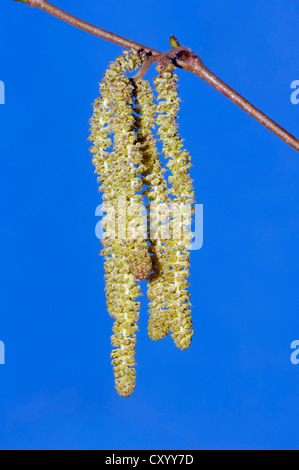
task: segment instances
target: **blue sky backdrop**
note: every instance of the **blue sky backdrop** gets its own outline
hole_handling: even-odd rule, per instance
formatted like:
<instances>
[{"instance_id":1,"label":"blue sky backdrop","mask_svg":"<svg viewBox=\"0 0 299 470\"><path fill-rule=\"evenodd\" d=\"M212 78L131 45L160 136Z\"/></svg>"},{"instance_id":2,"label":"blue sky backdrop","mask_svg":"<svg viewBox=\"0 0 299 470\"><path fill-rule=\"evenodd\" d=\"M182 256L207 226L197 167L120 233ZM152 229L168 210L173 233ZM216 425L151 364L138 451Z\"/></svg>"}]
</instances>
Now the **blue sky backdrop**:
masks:
<instances>
[{"instance_id":1,"label":"blue sky backdrop","mask_svg":"<svg viewBox=\"0 0 299 470\"><path fill-rule=\"evenodd\" d=\"M191 348L183 352L176 349L170 337L156 343L147 337L147 301L144 295L137 346L137 385L134 395L128 399L121 398L115 392L109 355L112 320L106 312L100 243L95 236L95 209L101 201L87 141L93 100L98 96L98 84L109 61L121 53L121 48L74 28L41 11L10 0L2 0L0 8L0 78L5 84L6 104L0 106L0 202L1 206L0 337L6 348L6 365L0 365L0 448L6 449L299 449L297 424L299 420L299 365L290 363L291 341L299 339L298 252L299 154L199 78L179 69L181 105L179 122L181 134L192 157L197 202L204 204L204 243L202 249L191 253L191 292L195 333ZM191 47L216 74L293 134L299 135L299 106L291 103L291 82L299 79L299 4L297 0L254 0L247 2L234 0L136 1L55 0L58 6L104 28L160 50L168 50L168 37L174 33L182 44Z\"/></svg>"}]
</instances>

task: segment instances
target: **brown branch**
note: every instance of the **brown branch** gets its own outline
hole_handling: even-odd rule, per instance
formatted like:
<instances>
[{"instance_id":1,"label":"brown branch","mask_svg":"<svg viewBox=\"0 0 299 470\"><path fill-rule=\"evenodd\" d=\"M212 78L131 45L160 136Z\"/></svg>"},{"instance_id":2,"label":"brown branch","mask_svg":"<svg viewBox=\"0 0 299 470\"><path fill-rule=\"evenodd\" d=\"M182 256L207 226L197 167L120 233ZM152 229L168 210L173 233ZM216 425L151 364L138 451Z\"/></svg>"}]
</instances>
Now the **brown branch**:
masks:
<instances>
[{"instance_id":1,"label":"brown branch","mask_svg":"<svg viewBox=\"0 0 299 470\"><path fill-rule=\"evenodd\" d=\"M32 7L37 7L66 22L80 29L88 32L94 35L109 41L126 48L131 49L138 50L143 49L148 52L159 53L159 52L130 40L122 37L98 27L82 20L70 14L55 6L49 2L45 0L16 0L18 1L22 1L29 4Z\"/></svg>"},{"instance_id":2,"label":"brown branch","mask_svg":"<svg viewBox=\"0 0 299 470\"><path fill-rule=\"evenodd\" d=\"M176 54L164 53L167 57L171 58L175 61L176 65L199 76L253 117L271 131L296 150L299 151L299 140L289 133L270 118L259 110L220 79L214 74L204 65L199 57L195 55L188 49L181 48L175 38L171 40ZM54 16L96 36L102 38L126 48L138 51L143 50L152 55L163 56L161 52L133 41L127 39L88 23L62 10L45 0L15 0L27 3L32 7L37 7L49 13ZM140 77L152 63L158 59L158 57L150 60L141 73ZM180 58L180 54L184 50L186 54Z\"/></svg>"},{"instance_id":3,"label":"brown branch","mask_svg":"<svg viewBox=\"0 0 299 470\"><path fill-rule=\"evenodd\" d=\"M191 71L203 79L227 97L272 132L285 142L299 152L299 140L287 131L265 114L258 109L219 78L205 66L203 65L201 61L197 63L195 56L194 59L194 63L191 67Z\"/></svg>"}]
</instances>

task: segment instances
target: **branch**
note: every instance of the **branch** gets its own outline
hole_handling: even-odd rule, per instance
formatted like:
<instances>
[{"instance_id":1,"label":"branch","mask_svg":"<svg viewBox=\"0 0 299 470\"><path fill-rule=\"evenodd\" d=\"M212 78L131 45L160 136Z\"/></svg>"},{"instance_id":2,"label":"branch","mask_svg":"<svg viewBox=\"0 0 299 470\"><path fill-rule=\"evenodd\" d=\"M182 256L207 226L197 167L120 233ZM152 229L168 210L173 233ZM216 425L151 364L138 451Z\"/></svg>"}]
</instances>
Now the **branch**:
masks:
<instances>
[{"instance_id":1,"label":"branch","mask_svg":"<svg viewBox=\"0 0 299 470\"><path fill-rule=\"evenodd\" d=\"M180 58L180 53L171 57L169 53L164 53L112 33L84 21L62 10L45 0L14 0L29 4L32 7L37 7L60 19L94 35L126 48L138 51L143 50L153 56L160 56L165 55L175 61L176 65L199 76L232 101L285 142L299 152L299 140L289 133L270 118L259 110L220 79L205 66L199 57L186 48L187 54L185 54L184 58ZM171 37L171 44L173 47L182 50L177 41Z\"/></svg>"}]
</instances>

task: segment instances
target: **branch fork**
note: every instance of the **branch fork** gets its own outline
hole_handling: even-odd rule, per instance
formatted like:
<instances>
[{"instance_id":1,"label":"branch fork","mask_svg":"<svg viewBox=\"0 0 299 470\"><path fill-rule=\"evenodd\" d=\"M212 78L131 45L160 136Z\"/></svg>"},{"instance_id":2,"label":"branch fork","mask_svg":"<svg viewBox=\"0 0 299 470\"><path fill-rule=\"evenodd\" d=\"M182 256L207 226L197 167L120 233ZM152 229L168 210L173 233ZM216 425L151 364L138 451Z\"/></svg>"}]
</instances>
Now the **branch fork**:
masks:
<instances>
[{"instance_id":1,"label":"branch fork","mask_svg":"<svg viewBox=\"0 0 299 470\"><path fill-rule=\"evenodd\" d=\"M187 60L189 61L197 59L202 63L199 57L194 55L191 49L179 45L164 53L152 54L151 52L147 53L143 50L138 51L140 56L146 56L145 62L141 67L137 74L134 76L134 80L142 79L152 64L157 63L157 62L161 64L165 61L165 65L170 61L177 65L178 60L180 61ZM172 43L172 39L175 36L171 36L170 43Z\"/></svg>"}]
</instances>

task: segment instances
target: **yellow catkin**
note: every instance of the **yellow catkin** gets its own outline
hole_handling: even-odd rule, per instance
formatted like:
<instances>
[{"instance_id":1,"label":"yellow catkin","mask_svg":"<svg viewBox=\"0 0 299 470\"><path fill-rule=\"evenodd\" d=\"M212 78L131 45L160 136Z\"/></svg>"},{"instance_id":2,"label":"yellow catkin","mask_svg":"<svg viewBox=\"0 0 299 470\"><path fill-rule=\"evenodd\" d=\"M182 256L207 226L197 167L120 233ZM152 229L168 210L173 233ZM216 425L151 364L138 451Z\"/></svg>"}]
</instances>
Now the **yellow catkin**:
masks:
<instances>
[{"instance_id":1,"label":"yellow catkin","mask_svg":"<svg viewBox=\"0 0 299 470\"><path fill-rule=\"evenodd\" d=\"M149 311L148 332L150 339L157 340L164 338L169 333L169 312L166 306L166 292L163 286L163 276L165 260L163 253L161 242L161 235L162 227L166 230L166 225L162 226L163 216L163 210L167 215L169 202L167 183L164 177L165 170L162 167L156 145L156 140L151 129L155 129L156 107L154 103L155 96L149 82L145 80L138 80L136 83L136 98L135 103L138 116L136 120L137 124L137 133L143 155L143 160L145 164L145 168L144 181L147 186L145 194L149 202L147 207L149 212L149 226L150 250L152 255L153 273L148 284L147 295L149 299Z\"/></svg>"},{"instance_id":2,"label":"yellow catkin","mask_svg":"<svg viewBox=\"0 0 299 470\"><path fill-rule=\"evenodd\" d=\"M94 102L94 112L91 122L91 139L94 144L91 150L96 171L99 175L98 180L101 185L100 189L103 193L103 210L107 213L103 218L103 224L106 231L102 241L104 249L100 252L104 255L105 285L108 312L115 320L111 340L113 349L111 354L117 392L126 398L132 394L135 386L135 350L137 323L139 319L140 303L135 301L140 295L140 288L137 284L137 280L149 276L151 269L151 261L143 235L146 222L141 192L143 184L140 176L142 172L142 158L134 129L134 121L132 96L133 86L132 81L123 73L127 70L131 71L140 66L141 61L136 53L125 51L123 55L110 64L100 85L101 97Z\"/></svg>"},{"instance_id":3,"label":"yellow catkin","mask_svg":"<svg viewBox=\"0 0 299 470\"><path fill-rule=\"evenodd\" d=\"M158 133L162 142L164 156L167 160L167 166L171 174L168 181L171 186L170 191L172 198L172 206L171 237L165 240L164 247L165 266L163 276L163 286L167 294L167 303L169 314L171 335L177 347L183 350L189 348L193 333L192 329L190 294L188 290L189 283L187 279L189 275L190 245L192 238L189 225L191 221L191 205L194 201L194 193L192 181L189 171L191 165L189 153L183 148L183 142L178 133L177 115L180 101L177 88L178 76L173 72L174 64L166 62L158 65L159 76L154 81L158 94L157 117ZM182 214L185 214L185 220L181 221Z\"/></svg>"},{"instance_id":4,"label":"yellow catkin","mask_svg":"<svg viewBox=\"0 0 299 470\"><path fill-rule=\"evenodd\" d=\"M192 328L190 296L188 289L189 263L189 251L192 238L190 228L192 214L191 205L194 201L194 192L189 170L191 166L189 153L183 149L183 142L178 133L177 115L180 101L177 90L177 76L173 73L174 67L171 61L165 60L158 65L159 76L154 80L159 102L154 104L155 96L149 82L143 79L133 80L125 74L139 68L143 59L134 51L124 51L122 55L111 62L100 85L100 96L94 103L94 111L91 121L91 134L93 161L102 193L103 225L105 230L102 241L103 247L101 253L104 257L105 285L108 312L114 320L111 342L113 347L111 354L116 390L123 398L132 395L136 384L135 359L135 347L140 308L140 302L135 301L141 294L138 281L148 279L149 314L148 333L151 338L157 340L166 336L170 330L177 348L186 349L190 346L193 333ZM165 170L160 162L156 138L152 130L157 127L169 173L168 184L164 176ZM147 216L143 196L148 199Z\"/></svg>"}]
</instances>

